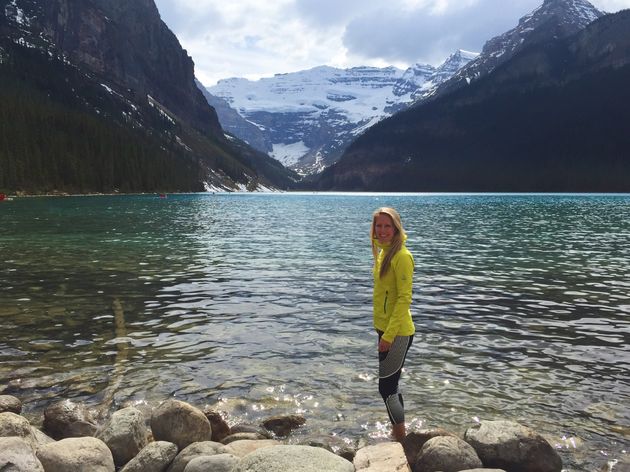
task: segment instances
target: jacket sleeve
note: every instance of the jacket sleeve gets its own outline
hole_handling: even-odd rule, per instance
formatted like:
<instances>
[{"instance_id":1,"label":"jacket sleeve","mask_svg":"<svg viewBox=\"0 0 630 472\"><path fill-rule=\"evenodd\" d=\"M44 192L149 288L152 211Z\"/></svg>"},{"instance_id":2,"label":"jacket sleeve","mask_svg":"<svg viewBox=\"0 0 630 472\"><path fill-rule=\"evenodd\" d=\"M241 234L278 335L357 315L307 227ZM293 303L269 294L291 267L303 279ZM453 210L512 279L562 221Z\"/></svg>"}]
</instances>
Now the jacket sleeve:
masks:
<instances>
[{"instance_id":1,"label":"jacket sleeve","mask_svg":"<svg viewBox=\"0 0 630 472\"><path fill-rule=\"evenodd\" d=\"M391 343L399 332L402 323L409 314L410 307L412 299L412 290L414 263L412 256L407 253L395 258L392 264L396 281L397 296L395 301L395 305L386 330L381 338Z\"/></svg>"}]
</instances>

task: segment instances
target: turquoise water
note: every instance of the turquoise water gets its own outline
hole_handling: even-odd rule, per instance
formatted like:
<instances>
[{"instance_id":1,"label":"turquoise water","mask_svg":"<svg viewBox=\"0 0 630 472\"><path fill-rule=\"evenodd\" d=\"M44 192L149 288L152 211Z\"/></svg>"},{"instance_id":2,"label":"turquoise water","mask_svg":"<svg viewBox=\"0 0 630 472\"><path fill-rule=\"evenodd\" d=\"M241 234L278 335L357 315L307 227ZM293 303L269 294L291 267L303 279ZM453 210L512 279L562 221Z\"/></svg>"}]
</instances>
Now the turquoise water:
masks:
<instances>
[{"instance_id":1,"label":"turquoise water","mask_svg":"<svg viewBox=\"0 0 630 472\"><path fill-rule=\"evenodd\" d=\"M20 198L0 203L0 389L23 400L27 414L37 424L47 404L59 398L75 398L103 412L131 403L145 409L169 396L226 411L231 422L254 422L274 414L302 413L308 422L296 436L332 432L347 440L377 441L387 435L387 417L376 388L375 337L371 328L371 253L368 239L371 211L384 204L399 209L409 235L408 245L416 259L413 313L417 331L401 383L406 399L408 422L419 428L443 427L460 433L480 419L513 419L538 430L559 448L567 471L590 471L627 456L630 428L630 196L502 195L197 194L193 195Z\"/></svg>"}]
</instances>

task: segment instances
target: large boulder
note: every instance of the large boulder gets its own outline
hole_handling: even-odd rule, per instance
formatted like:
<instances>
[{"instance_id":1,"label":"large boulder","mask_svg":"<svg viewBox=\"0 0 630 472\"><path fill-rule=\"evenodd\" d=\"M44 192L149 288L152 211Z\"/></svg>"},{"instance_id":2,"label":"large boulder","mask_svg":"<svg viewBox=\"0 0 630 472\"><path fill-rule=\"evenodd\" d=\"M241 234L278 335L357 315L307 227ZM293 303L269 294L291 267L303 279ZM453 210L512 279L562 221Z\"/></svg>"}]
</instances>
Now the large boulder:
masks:
<instances>
[{"instance_id":1,"label":"large boulder","mask_svg":"<svg viewBox=\"0 0 630 472\"><path fill-rule=\"evenodd\" d=\"M23 439L33 447L37 444L36 438L32 430L33 429L27 419L14 413L9 412L0 413L0 437L19 437Z\"/></svg>"},{"instance_id":2,"label":"large boulder","mask_svg":"<svg viewBox=\"0 0 630 472\"><path fill-rule=\"evenodd\" d=\"M0 395L0 413L7 412L15 413L16 414L20 414L22 410L22 405L21 401L17 398L9 395Z\"/></svg>"},{"instance_id":3,"label":"large boulder","mask_svg":"<svg viewBox=\"0 0 630 472\"><path fill-rule=\"evenodd\" d=\"M105 443L98 439L93 437L82 437L80 438L67 438L41 447L37 452L37 456L44 467L46 472L114 472L115 468L111 452Z\"/></svg>"},{"instance_id":4,"label":"large boulder","mask_svg":"<svg viewBox=\"0 0 630 472\"><path fill-rule=\"evenodd\" d=\"M7 472L45 472L41 463L37 458L30 444L20 437L0 437L0 471Z\"/></svg>"},{"instance_id":5,"label":"large boulder","mask_svg":"<svg viewBox=\"0 0 630 472\"><path fill-rule=\"evenodd\" d=\"M413 467L413 472L456 472L467 469L481 468L484 465L472 447L460 438L452 436L438 436L428 440L424 445L419 452Z\"/></svg>"},{"instance_id":6,"label":"large boulder","mask_svg":"<svg viewBox=\"0 0 630 472\"><path fill-rule=\"evenodd\" d=\"M242 458L239 464L234 470L234 472L349 472L354 472L354 466L348 461L324 449L306 446L288 445L280 445L272 447L261 448Z\"/></svg>"},{"instance_id":7,"label":"large boulder","mask_svg":"<svg viewBox=\"0 0 630 472\"><path fill-rule=\"evenodd\" d=\"M430 439L440 436L456 436L455 434L446 430L439 428L434 429L418 430L409 432L403 440L402 444L409 463L414 464L418 454L424 444Z\"/></svg>"},{"instance_id":8,"label":"large boulder","mask_svg":"<svg viewBox=\"0 0 630 472\"><path fill-rule=\"evenodd\" d=\"M97 429L96 422L92 415L84 405L75 403L69 400L65 400L46 407L44 414L44 419L43 428L46 433L56 440L72 437L80 437L93 436Z\"/></svg>"},{"instance_id":9,"label":"large boulder","mask_svg":"<svg viewBox=\"0 0 630 472\"><path fill-rule=\"evenodd\" d=\"M199 456L212 456L220 454L228 454L232 452L231 450L222 444L210 441L206 441L202 442L198 442L191 444L179 452L166 472L183 472L186 467L191 460Z\"/></svg>"},{"instance_id":10,"label":"large boulder","mask_svg":"<svg viewBox=\"0 0 630 472\"><path fill-rule=\"evenodd\" d=\"M96 437L106 443L112 453L115 465L120 466L125 464L135 457L147 444L147 432L143 414L137 409L132 407L128 407L115 412L101 430L98 431Z\"/></svg>"},{"instance_id":11,"label":"large boulder","mask_svg":"<svg viewBox=\"0 0 630 472\"><path fill-rule=\"evenodd\" d=\"M155 440L161 440L171 442L177 445L180 450L195 442L211 441L212 432L210 423L202 411L184 402L176 400L167 400L154 410L151 420L151 429Z\"/></svg>"},{"instance_id":12,"label":"large boulder","mask_svg":"<svg viewBox=\"0 0 630 472\"><path fill-rule=\"evenodd\" d=\"M474 448L486 467L492 467L504 469L510 472L560 472L562 468L562 460L556 451L543 437L532 430L515 422L502 420L498 421L484 421L467 430L464 438Z\"/></svg>"},{"instance_id":13,"label":"large boulder","mask_svg":"<svg viewBox=\"0 0 630 472\"><path fill-rule=\"evenodd\" d=\"M408 472L410 469L404 451L403 446L397 442L385 442L365 447L358 450L354 459L354 465L357 472Z\"/></svg>"},{"instance_id":14,"label":"large boulder","mask_svg":"<svg viewBox=\"0 0 630 472\"><path fill-rule=\"evenodd\" d=\"M232 472L238 463L239 462L239 458L230 454L220 454L212 456L198 456L190 461L183 472Z\"/></svg>"},{"instance_id":15,"label":"large boulder","mask_svg":"<svg viewBox=\"0 0 630 472\"><path fill-rule=\"evenodd\" d=\"M165 472L177 455L178 449L176 445L172 443L164 441L157 441L150 443L145 447L130 461L119 471L122 472Z\"/></svg>"}]
</instances>

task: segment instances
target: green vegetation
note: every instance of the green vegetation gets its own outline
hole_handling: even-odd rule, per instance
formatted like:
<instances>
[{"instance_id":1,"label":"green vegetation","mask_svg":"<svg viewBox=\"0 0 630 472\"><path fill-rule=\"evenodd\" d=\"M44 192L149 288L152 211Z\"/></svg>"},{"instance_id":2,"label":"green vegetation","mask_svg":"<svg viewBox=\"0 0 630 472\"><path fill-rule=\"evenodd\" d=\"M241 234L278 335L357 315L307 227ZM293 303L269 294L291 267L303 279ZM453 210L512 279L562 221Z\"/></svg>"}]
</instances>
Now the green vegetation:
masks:
<instances>
[{"instance_id":1,"label":"green vegetation","mask_svg":"<svg viewBox=\"0 0 630 472\"><path fill-rule=\"evenodd\" d=\"M88 113L66 107L23 87L10 86L0 89L0 189L6 192L19 191L30 193L43 193L57 191L82 193L87 192L200 190L200 172L197 162L177 156L161 147L157 141Z\"/></svg>"}]
</instances>

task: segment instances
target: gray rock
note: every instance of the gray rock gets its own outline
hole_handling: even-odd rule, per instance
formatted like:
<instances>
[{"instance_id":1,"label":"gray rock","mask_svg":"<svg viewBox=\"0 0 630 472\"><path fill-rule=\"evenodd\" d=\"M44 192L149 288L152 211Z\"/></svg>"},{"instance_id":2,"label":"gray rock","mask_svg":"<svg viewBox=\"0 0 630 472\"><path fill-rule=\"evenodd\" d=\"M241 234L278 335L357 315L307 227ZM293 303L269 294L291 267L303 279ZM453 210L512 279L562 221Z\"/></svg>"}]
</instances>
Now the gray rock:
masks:
<instances>
[{"instance_id":1,"label":"gray rock","mask_svg":"<svg viewBox=\"0 0 630 472\"><path fill-rule=\"evenodd\" d=\"M409 463L414 464L417 458L417 456L423 445L430 439L440 436L456 436L455 434L440 428L428 430L418 430L409 432L403 440L402 444Z\"/></svg>"},{"instance_id":2,"label":"gray rock","mask_svg":"<svg viewBox=\"0 0 630 472\"><path fill-rule=\"evenodd\" d=\"M98 439L93 437L83 437L79 438L67 438L41 447L37 452L37 457L42 464L46 472L114 472L115 468L112 455L109 449L105 443Z\"/></svg>"},{"instance_id":3,"label":"gray rock","mask_svg":"<svg viewBox=\"0 0 630 472\"><path fill-rule=\"evenodd\" d=\"M271 439L261 439L259 440L242 440L234 441L230 443L226 446L230 453L238 457L243 457L254 451L263 447L270 447L280 445L282 444L279 441Z\"/></svg>"},{"instance_id":4,"label":"gray rock","mask_svg":"<svg viewBox=\"0 0 630 472\"><path fill-rule=\"evenodd\" d=\"M20 437L0 437L0 471L5 472L45 472L41 463L37 458L30 444Z\"/></svg>"},{"instance_id":5,"label":"gray rock","mask_svg":"<svg viewBox=\"0 0 630 472\"><path fill-rule=\"evenodd\" d=\"M0 395L0 413L7 412L15 413L16 414L20 414L22 410L22 405L21 401L17 398L9 395Z\"/></svg>"},{"instance_id":6,"label":"gray rock","mask_svg":"<svg viewBox=\"0 0 630 472\"><path fill-rule=\"evenodd\" d=\"M354 466L346 460L324 449L306 446L285 445L263 448L255 451L243 458L233 472L350 472L354 472Z\"/></svg>"},{"instance_id":7,"label":"gray rock","mask_svg":"<svg viewBox=\"0 0 630 472\"><path fill-rule=\"evenodd\" d=\"M183 472L232 472L238 463L239 462L239 458L230 454L220 454L213 456L198 456L190 461Z\"/></svg>"},{"instance_id":8,"label":"gray rock","mask_svg":"<svg viewBox=\"0 0 630 472\"><path fill-rule=\"evenodd\" d=\"M215 442L220 442L226 437L230 435L230 428L226 421L220 413L214 410L208 408L204 410L204 414L209 421L211 425L212 435L211 440Z\"/></svg>"},{"instance_id":9,"label":"gray rock","mask_svg":"<svg viewBox=\"0 0 630 472\"><path fill-rule=\"evenodd\" d=\"M385 442L365 447L358 450L354 459L354 465L357 472L408 472L410 469L402 445L396 442Z\"/></svg>"},{"instance_id":10,"label":"gray rock","mask_svg":"<svg viewBox=\"0 0 630 472\"><path fill-rule=\"evenodd\" d=\"M484 465L471 446L460 438L452 436L439 436L428 440L421 449L413 466L413 472L456 472L467 469L482 468Z\"/></svg>"},{"instance_id":11,"label":"gray rock","mask_svg":"<svg viewBox=\"0 0 630 472\"><path fill-rule=\"evenodd\" d=\"M31 432L32 434L35 439L35 449L37 449L42 446L50 443L55 442L55 440L51 438L44 433L38 429L32 426L31 427Z\"/></svg>"},{"instance_id":12,"label":"gray rock","mask_svg":"<svg viewBox=\"0 0 630 472\"><path fill-rule=\"evenodd\" d=\"M151 429L155 440L161 440L171 442L177 445L180 450L195 442L211 441L212 432L210 423L202 411L184 402L176 400L167 400L158 407L153 413L151 420Z\"/></svg>"},{"instance_id":13,"label":"gray rock","mask_svg":"<svg viewBox=\"0 0 630 472\"><path fill-rule=\"evenodd\" d=\"M268 436L257 433L243 432L232 434L224 438L221 442L223 444L229 444L236 441L245 440L261 440L270 439Z\"/></svg>"},{"instance_id":14,"label":"gray rock","mask_svg":"<svg viewBox=\"0 0 630 472\"><path fill-rule=\"evenodd\" d=\"M120 466L125 464L135 457L147 444L147 432L143 414L138 410L132 407L116 411L102 429L97 432L96 437L106 443L112 453L115 465Z\"/></svg>"},{"instance_id":15,"label":"gray rock","mask_svg":"<svg viewBox=\"0 0 630 472\"><path fill-rule=\"evenodd\" d=\"M507 421L482 421L480 424L468 429L465 434L465 440L474 448L486 467L492 467L504 469L513 472L560 472L562 468L562 460L556 451L543 437L532 430L515 422Z\"/></svg>"},{"instance_id":16,"label":"gray rock","mask_svg":"<svg viewBox=\"0 0 630 472\"><path fill-rule=\"evenodd\" d=\"M69 400L65 400L46 407L44 414L44 421L43 426L44 432L57 440L72 437L80 437L93 436L97 430L96 422L92 415L84 405L75 403Z\"/></svg>"},{"instance_id":17,"label":"gray rock","mask_svg":"<svg viewBox=\"0 0 630 472\"><path fill-rule=\"evenodd\" d=\"M459 472L507 472L502 469L496 469L480 468L477 468L473 469L467 469Z\"/></svg>"},{"instance_id":18,"label":"gray rock","mask_svg":"<svg viewBox=\"0 0 630 472\"><path fill-rule=\"evenodd\" d=\"M288 415L284 416L277 416L269 418L263 421L262 426L269 431L273 432L277 437L286 437L294 430L305 424L306 420L303 416L297 415Z\"/></svg>"},{"instance_id":19,"label":"gray rock","mask_svg":"<svg viewBox=\"0 0 630 472\"><path fill-rule=\"evenodd\" d=\"M348 443L338 436L331 436L321 435L319 436L310 436L300 441L299 445L305 445L315 447L320 447L330 451L343 458L351 462L354 460L357 451Z\"/></svg>"},{"instance_id":20,"label":"gray rock","mask_svg":"<svg viewBox=\"0 0 630 472\"><path fill-rule=\"evenodd\" d=\"M20 437L34 447L37 443L36 438L32 431L32 427L27 419L17 414L9 412L0 413L0 437Z\"/></svg>"},{"instance_id":21,"label":"gray rock","mask_svg":"<svg viewBox=\"0 0 630 472\"><path fill-rule=\"evenodd\" d=\"M232 452L227 447L219 443L208 441L198 442L192 444L180 451L166 472L183 472L186 467L191 460L198 456L212 456L220 454L227 454Z\"/></svg>"},{"instance_id":22,"label":"gray rock","mask_svg":"<svg viewBox=\"0 0 630 472\"><path fill-rule=\"evenodd\" d=\"M172 443L164 441L158 441L150 443L145 447L130 461L119 471L122 472L165 472L174 459L177 455L178 449L176 445Z\"/></svg>"}]
</instances>

